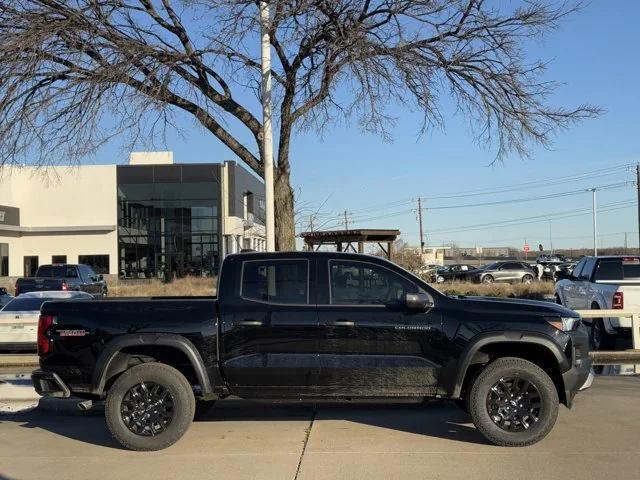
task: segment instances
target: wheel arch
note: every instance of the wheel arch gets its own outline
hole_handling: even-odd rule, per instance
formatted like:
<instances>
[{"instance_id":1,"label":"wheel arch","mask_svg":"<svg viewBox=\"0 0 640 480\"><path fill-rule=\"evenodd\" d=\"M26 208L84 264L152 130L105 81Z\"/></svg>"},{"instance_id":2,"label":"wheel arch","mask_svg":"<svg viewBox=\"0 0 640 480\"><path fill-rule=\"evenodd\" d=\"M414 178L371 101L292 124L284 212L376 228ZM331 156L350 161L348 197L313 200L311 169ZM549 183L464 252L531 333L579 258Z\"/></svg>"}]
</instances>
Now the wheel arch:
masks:
<instances>
[{"instance_id":1,"label":"wheel arch","mask_svg":"<svg viewBox=\"0 0 640 480\"><path fill-rule=\"evenodd\" d=\"M509 356L528 360L544 369L550 376L554 382L561 402L566 403L566 397L562 373L570 368L569 361L561 348L550 339L541 334L526 332L509 332L505 333L490 333L477 336L466 348L459 359L455 382L450 386L449 397L459 399L468 384L483 367L494 359Z\"/></svg>"},{"instance_id":2,"label":"wheel arch","mask_svg":"<svg viewBox=\"0 0 640 480\"><path fill-rule=\"evenodd\" d=\"M92 377L91 393L101 397L105 392L107 381L125 370L129 367L129 358L135 354L126 353L125 350L137 347L157 347L173 350L184 356L191 366L205 398L213 397L213 389L205 365L199 352L190 340L179 335L167 334L137 334L133 335L125 335L118 337L110 342L101 353L96 363Z\"/></svg>"}]
</instances>

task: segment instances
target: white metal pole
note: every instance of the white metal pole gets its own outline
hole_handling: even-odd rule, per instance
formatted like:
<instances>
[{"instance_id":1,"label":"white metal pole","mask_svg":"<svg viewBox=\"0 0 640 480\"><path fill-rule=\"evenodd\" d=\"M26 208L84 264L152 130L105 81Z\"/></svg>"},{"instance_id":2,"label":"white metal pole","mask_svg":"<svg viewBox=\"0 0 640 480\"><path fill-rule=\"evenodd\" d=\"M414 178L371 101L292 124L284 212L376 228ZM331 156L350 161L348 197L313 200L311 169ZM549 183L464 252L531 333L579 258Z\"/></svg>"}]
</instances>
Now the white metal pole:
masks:
<instances>
[{"instance_id":1,"label":"white metal pole","mask_svg":"<svg viewBox=\"0 0 640 480\"><path fill-rule=\"evenodd\" d=\"M596 202L596 188L591 189L592 193L592 206L593 228L593 242L594 256L598 256L597 239L597 225Z\"/></svg>"},{"instance_id":2,"label":"white metal pole","mask_svg":"<svg viewBox=\"0 0 640 480\"><path fill-rule=\"evenodd\" d=\"M267 1L260 1L261 43L262 98L263 120L263 152L265 191L266 250L270 252L275 251L275 230L274 207L274 181L273 158L272 121L271 94L271 70L270 23L269 5Z\"/></svg>"},{"instance_id":3,"label":"white metal pole","mask_svg":"<svg viewBox=\"0 0 640 480\"><path fill-rule=\"evenodd\" d=\"M551 255L555 254L554 253L553 243L552 234L552 223L550 219L549 220L549 233L550 245Z\"/></svg>"}]
</instances>

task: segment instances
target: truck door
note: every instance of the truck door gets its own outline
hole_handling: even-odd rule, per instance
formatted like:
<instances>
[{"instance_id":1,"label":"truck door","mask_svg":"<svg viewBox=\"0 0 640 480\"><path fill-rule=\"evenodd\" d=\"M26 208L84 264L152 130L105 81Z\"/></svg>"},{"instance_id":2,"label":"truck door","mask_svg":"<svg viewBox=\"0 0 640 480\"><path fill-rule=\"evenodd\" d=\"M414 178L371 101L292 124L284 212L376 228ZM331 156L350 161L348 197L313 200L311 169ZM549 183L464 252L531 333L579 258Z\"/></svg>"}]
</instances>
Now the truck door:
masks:
<instances>
[{"instance_id":1,"label":"truck door","mask_svg":"<svg viewBox=\"0 0 640 480\"><path fill-rule=\"evenodd\" d=\"M234 295L226 296L222 318L222 336L220 344L222 371L233 392L248 397L254 394L264 396L268 390L279 396L297 396L308 392L314 387L318 372L317 348L319 331L315 295L311 280L315 275L315 262L306 258L292 257L293 258L236 260L242 264L233 268L237 276Z\"/></svg>"},{"instance_id":2,"label":"truck door","mask_svg":"<svg viewBox=\"0 0 640 480\"><path fill-rule=\"evenodd\" d=\"M413 282L392 269L378 264L355 260L332 259L319 264L318 277L328 279L327 295L318 293L318 316L325 333L319 345L320 357L320 384L325 393L343 396L433 395L436 391L438 374L442 363L441 335L442 331L441 316L436 307L421 311L408 309L404 300L406 293L426 293Z\"/></svg>"}]
</instances>

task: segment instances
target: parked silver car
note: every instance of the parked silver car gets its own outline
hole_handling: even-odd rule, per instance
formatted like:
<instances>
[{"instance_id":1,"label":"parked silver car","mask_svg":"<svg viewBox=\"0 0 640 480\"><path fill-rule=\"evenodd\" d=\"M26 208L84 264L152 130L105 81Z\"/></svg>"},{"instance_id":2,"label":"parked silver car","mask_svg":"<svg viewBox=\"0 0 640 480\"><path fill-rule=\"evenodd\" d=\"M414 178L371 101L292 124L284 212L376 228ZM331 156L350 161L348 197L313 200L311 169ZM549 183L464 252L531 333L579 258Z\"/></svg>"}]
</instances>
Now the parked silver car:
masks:
<instances>
[{"instance_id":1,"label":"parked silver car","mask_svg":"<svg viewBox=\"0 0 640 480\"><path fill-rule=\"evenodd\" d=\"M84 292L43 291L26 293L13 298L0 310L0 350L24 350L35 351L37 340L37 330L41 307L44 302L51 300L81 299L92 300L93 296Z\"/></svg>"},{"instance_id":2,"label":"parked silver car","mask_svg":"<svg viewBox=\"0 0 640 480\"><path fill-rule=\"evenodd\" d=\"M505 261L501 262L496 262L482 267L468 274L468 278L472 281L478 283L509 282L513 282L532 283L537 277L531 266L523 262L511 261Z\"/></svg>"}]
</instances>

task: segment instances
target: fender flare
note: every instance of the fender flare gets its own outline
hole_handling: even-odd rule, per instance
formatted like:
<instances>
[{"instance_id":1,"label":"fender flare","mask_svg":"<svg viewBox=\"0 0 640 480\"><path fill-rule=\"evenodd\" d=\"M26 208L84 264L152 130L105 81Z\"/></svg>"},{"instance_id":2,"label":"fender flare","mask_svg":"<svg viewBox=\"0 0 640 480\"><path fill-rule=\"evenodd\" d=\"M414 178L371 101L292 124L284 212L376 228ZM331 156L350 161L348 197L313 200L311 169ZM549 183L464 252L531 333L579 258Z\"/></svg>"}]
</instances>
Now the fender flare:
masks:
<instances>
[{"instance_id":1,"label":"fender flare","mask_svg":"<svg viewBox=\"0 0 640 480\"><path fill-rule=\"evenodd\" d=\"M164 346L174 348L185 354L193 367L201 387L203 396L210 396L214 393L202 357L192 342L183 336L171 334L129 334L120 336L108 343L100 355L96 363L92 377L91 393L102 396L105 388L107 372L118 356L123 348L135 346Z\"/></svg>"},{"instance_id":2,"label":"fender flare","mask_svg":"<svg viewBox=\"0 0 640 480\"><path fill-rule=\"evenodd\" d=\"M514 343L533 344L544 347L551 352L558 362L561 373L571 368L569 362L560 347L545 335L532 332L511 332L489 332L473 337L462 353L458 362L458 366L455 379L451 393L451 398L460 398L465 377L472 360L477 352L483 347L491 344L504 343Z\"/></svg>"}]
</instances>

